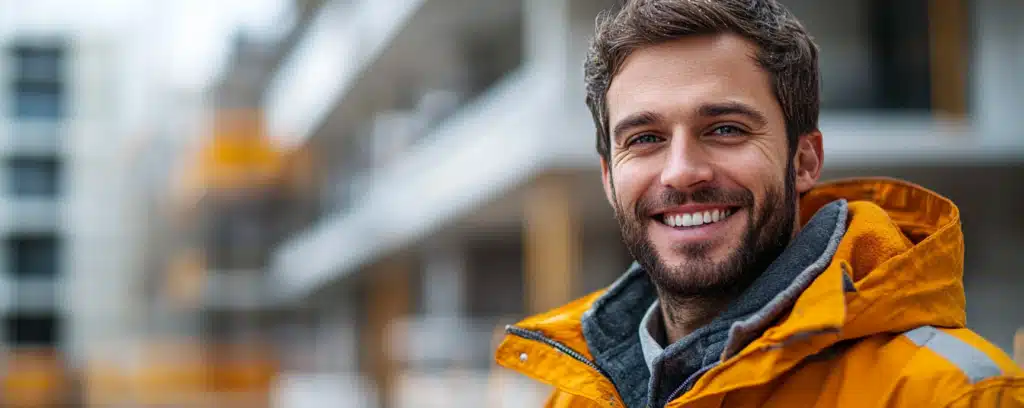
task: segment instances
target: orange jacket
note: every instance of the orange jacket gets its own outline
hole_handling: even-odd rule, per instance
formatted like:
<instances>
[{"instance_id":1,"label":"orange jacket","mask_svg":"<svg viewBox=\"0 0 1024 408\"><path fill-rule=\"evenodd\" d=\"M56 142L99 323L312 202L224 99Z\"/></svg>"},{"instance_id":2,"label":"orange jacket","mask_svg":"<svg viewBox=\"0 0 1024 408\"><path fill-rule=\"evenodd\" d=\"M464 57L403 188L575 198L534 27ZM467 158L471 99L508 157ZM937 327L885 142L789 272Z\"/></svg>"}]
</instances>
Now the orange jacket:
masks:
<instances>
[{"instance_id":1,"label":"orange jacket","mask_svg":"<svg viewBox=\"0 0 1024 408\"><path fill-rule=\"evenodd\" d=\"M921 187L891 179L860 179L820 185L801 199L801 219L805 222L824 204L843 197L849 202L848 227L829 266L803 292L787 315L739 352L704 374L689 391L667 404L672 407L1024 407L1024 372L1002 351L965 327L965 300L962 282L963 264L963 242L958 209L951 201ZM521 336L522 330L510 330L496 352L497 363L555 387L547 407L623 407L623 403L612 383L595 368L581 329L581 316L603 292L594 293L551 311L525 319L514 326L543 336ZM844 291L844 273L851 277L857 291ZM844 346L840 352L829 353L840 341Z\"/></svg>"}]
</instances>

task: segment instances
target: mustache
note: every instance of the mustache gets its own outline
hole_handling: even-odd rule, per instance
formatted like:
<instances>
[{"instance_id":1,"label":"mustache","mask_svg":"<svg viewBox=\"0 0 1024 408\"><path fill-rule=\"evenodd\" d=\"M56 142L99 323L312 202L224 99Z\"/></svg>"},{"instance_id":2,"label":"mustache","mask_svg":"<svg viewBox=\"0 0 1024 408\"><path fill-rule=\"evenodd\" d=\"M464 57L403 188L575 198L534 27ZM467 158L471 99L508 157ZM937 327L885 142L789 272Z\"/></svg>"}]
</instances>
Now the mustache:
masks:
<instances>
[{"instance_id":1,"label":"mustache","mask_svg":"<svg viewBox=\"0 0 1024 408\"><path fill-rule=\"evenodd\" d=\"M641 198L635 207L635 219L640 220L656 208L673 207L689 204L705 204L716 203L751 208L754 203L754 197L751 191L744 189L728 190L711 186L707 186L694 190L685 192L674 189L667 189L658 194L655 199Z\"/></svg>"}]
</instances>

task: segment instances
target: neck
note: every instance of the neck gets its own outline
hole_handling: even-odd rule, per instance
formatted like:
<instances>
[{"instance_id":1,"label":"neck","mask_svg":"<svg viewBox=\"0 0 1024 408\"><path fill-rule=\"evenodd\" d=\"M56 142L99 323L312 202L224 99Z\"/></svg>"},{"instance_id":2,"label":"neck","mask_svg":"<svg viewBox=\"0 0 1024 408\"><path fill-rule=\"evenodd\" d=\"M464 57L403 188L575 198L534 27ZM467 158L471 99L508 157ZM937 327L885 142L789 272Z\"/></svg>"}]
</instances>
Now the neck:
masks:
<instances>
[{"instance_id":1,"label":"neck","mask_svg":"<svg viewBox=\"0 0 1024 408\"><path fill-rule=\"evenodd\" d=\"M659 291L659 297L664 325L667 344L673 344L696 330L708 324L726 308L732 299L728 297L713 298L697 297L682 297L674 296Z\"/></svg>"}]
</instances>

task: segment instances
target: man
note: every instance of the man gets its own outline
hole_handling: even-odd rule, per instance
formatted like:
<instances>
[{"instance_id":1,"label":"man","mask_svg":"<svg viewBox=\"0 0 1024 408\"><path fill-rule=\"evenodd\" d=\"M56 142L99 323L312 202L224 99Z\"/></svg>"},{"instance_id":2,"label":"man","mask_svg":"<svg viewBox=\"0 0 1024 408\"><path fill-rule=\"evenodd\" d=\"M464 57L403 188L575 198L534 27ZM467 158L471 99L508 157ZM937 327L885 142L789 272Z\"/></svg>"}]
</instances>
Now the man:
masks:
<instances>
[{"instance_id":1,"label":"man","mask_svg":"<svg viewBox=\"0 0 1024 408\"><path fill-rule=\"evenodd\" d=\"M608 289L511 326L497 353L497 362L557 388L548 401L550 407L905 407L1024 406L1024 376L1007 355L965 327L962 244L958 209L949 200L918 186L894 180L849 180L816 186L823 165L823 137L817 127L819 99L817 49L799 22L774 0L635 0L600 18L585 66L587 102L595 120L604 187L635 265Z\"/></svg>"}]
</instances>

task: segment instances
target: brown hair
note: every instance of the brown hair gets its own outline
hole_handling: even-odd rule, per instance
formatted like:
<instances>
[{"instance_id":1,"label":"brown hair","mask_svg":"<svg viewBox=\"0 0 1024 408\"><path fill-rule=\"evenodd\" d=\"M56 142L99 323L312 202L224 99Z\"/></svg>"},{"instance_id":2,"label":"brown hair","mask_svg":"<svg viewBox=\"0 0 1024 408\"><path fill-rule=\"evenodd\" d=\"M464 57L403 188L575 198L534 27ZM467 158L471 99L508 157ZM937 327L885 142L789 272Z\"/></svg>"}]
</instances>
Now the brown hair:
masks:
<instances>
[{"instance_id":1,"label":"brown hair","mask_svg":"<svg viewBox=\"0 0 1024 408\"><path fill-rule=\"evenodd\" d=\"M606 10L597 17L595 35L591 42L584 66L586 94L586 103L592 114L597 131L597 149L602 158L609 159L610 139L606 96L611 82L627 57L636 49L693 35L725 33L735 33L755 43L759 47L755 60L771 77L775 95L782 108L790 151L794 150L798 136L816 130L819 111L819 74L817 61L818 49L800 22L786 9L775 0L628 0L616 11Z\"/></svg>"}]
</instances>

